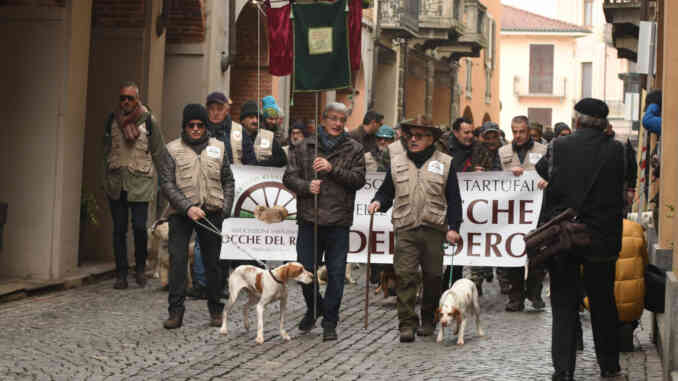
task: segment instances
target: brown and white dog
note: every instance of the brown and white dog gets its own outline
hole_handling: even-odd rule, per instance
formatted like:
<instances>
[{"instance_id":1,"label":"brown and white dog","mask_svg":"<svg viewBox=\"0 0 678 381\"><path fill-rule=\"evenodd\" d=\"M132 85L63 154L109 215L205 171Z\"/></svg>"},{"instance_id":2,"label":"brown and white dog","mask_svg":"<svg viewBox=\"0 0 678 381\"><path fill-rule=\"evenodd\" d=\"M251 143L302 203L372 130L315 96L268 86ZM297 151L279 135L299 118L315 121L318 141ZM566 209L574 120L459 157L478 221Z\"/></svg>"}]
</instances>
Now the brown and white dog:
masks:
<instances>
[{"instance_id":1,"label":"brown and white dog","mask_svg":"<svg viewBox=\"0 0 678 381\"><path fill-rule=\"evenodd\" d=\"M288 293L287 282L293 280L305 284L311 284L314 275L297 262L291 262L271 270L275 277L267 270L248 265L240 265L230 274L229 281L230 298L223 312L223 319L220 334L228 335L227 318L241 290L246 290L250 300L245 304L243 318L245 329L249 329L248 315L250 306L256 305L257 319L257 333L256 342L260 344L264 343L263 330L264 308L268 304L276 300L280 300L280 334L283 340L289 341L290 337L284 328L284 321L286 310Z\"/></svg>"},{"instance_id":2,"label":"brown and white dog","mask_svg":"<svg viewBox=\"0 0 678 381\"><path fill-rule=\"evenodd\" d=\"M442 342L444 337L444 329L454 321L457 323L456 332L458 335L457 345L464 345L464 332L468 315L475 315L477 332L479 336L485 336L480 324L480 310L478 298L478 292L474 283L468 279L459 279L451 287L442 294L436 315L436 320L440 321L441 325L436 342Z\"/></svg>"},{"instance_id":3,"label":"brown and white dog","mask_svg":"<svg viewBox=\"0 0 678 381\"><path fill-rule=\"evenodd\" d=\"M360 266L352 263L347 263L345 270L345 276L344 281L350 284L355 284L356 282L352 277L351 273L352 271L352 266ZM323 285L327 283L327 269L325 265L318 268L318 284Z\"/></svg>"}]
</instances>

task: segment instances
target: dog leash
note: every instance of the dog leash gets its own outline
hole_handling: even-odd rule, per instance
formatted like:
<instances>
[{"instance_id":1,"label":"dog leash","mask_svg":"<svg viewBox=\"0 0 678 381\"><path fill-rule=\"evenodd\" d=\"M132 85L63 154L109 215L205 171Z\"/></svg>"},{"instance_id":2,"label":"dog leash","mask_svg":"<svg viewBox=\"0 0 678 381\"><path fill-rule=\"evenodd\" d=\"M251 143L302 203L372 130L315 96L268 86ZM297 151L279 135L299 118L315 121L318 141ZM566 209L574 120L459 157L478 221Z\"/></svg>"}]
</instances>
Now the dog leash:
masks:
<instances>
[{"instance_id":1,"label":"dog leash","mask_svg":"<svg viewBox=\"0 0 678 381\"><path fill-rule=\"evenodd\" d=\"M277 278L272 271L267 265L266 263L254 257L247 252L234 242L232 242L235 247L241 252L245 254L250 258L259 264L264 267L275 281L283 286L284 283ZM202 218L202 220L205 220L210 226L205 225L198 220L194 221L194 222L208 231L218 235L222 238L222 243L225 239L224 234L213 224L212 224L210 220L206 218Z\"/></svg>"}]
</instances>

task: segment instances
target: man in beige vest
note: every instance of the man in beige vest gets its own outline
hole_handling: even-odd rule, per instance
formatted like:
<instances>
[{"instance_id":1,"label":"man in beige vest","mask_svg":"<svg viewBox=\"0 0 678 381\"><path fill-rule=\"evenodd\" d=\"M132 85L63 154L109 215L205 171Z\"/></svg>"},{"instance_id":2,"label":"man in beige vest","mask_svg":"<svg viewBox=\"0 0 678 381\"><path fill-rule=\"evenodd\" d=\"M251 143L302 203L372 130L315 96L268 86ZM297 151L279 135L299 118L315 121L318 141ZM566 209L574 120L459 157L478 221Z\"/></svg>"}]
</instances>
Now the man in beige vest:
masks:
<instances>
[{"instance_id":1,"label":"man in beige vest","mask_svg":"<svg viewBox=\"0 0 678 381\"><path fill-rule=\"evenodd\" d=\"M149 202L153 199L156 192L153 176L154 168L165 149L162 130L148 108L141 103L138 85L132 82L125 82L120 86L118 110L110 114L105 130L104 141L104 163L103 178L104 188L109 201L113 223L113 244L117 278L114 284L114 289L124 289L128 287L127 278L128 272L127 241L126 236L128 228L129 212L131 211L135 250L135 278L138 285L142 287L146 285L145 266L147 254L147 219Z\"/></svg>"},{"instance_id":2,"label":"man in beige vest","mask_svg":"<svg viewBox=\"0 0 678 381\"><path fill-rule=\"evenodd\" d=\"M536 164L546 152L546 146L532 140L528 130L529 122L526 116L517 116L512 119L511 125L513 136L513 142L504 146L499 149L499 155L503 171L510 171L516 176L521 176L525 170L534 171ZM527 281L524 280L524 267L511 267L509 268L496 268L502 292L509 295L509 301L506 307L506 311L513 312L522 311L524 307L524 300L526 295L536 310L544 308L545 304L541 297L542 285L545 273L544 269L530 270Z\"/></svg>"},{"instance_id":3,"label":"man in beige vest","mask_svg":"<svg viewBox=\"0 0 678 381\"><path fill-rule=\"evenodd\" d=\"M383 183L368 208L370 213L385 212L393 206L392 221L396 234L396 249L393 261L397 279L396 289L400 336L400 342L413 342L416 329L419 336L432 336L434 327L434 312L441 294L441 280L443 260L443 245L445 241L455 244L460 240L459 229L462 219L462 205L456 173L452 165L452 158L436 149L433 144L441 135L440 129L429 124L419 125L402 123L401 126L406 145L399 140L389 146L390 165ZM419 283L418 270L420 265L423 272L423 296L421 306L421 323L415 311L416 296Z\"/></svg>"},{"instance_id":4,"label":"man in beige vest","mask_svg":"<svg viewBox=\"0 0 678 381\"><path fill-rule=\"evenodd\" d=\"M201 252L207 280L207 304L210 315L210 326L220 326L224 304L220 302L220 293L224 275L219 262L221 237L198 224L213 226L220 230L224 218L230 215L234 194L234 180L224 143L208 135L207 130L208 115L204 106L197 104L189 104L184 108L181 137L167 144L167 152L159 169L160 185L162 191L169 201L172 208L169 217L169 237L168 248L170 256L169 300L169 318L163 323L166 329L180 328L183 321L186 286L186 273L189 241L194 229L201 244Z\"/></svg>"},{"instance_id":5,"label":"man in beige vest","mask_svg":"<svg viewBox=\"0 0 678 381\"><path fill-rule=\"evenodd\" d=\"M377 151L367 152L365 154L366 172L385 172L388 166L388 151L387 147L396 140L394 130L389 126L383 125L377 130L376 137Z\"/></svg>"},{"instance_id":6,"label":"man in beige vest","mask_svg":"<svg viewBox=\"0 0 678 381\"><path fill-rule=\"evenodd\" d=\"M260 128L261 118L256 102L249 101L243 104L240 113L240 119L242 126L238 125L233 125L230 133L230 142L233 158L233 164L255 165L259 166L276 167L283 167L287 165L287 158L279 142L275 137L274 132Z\"/></svg>"}]
</instances>

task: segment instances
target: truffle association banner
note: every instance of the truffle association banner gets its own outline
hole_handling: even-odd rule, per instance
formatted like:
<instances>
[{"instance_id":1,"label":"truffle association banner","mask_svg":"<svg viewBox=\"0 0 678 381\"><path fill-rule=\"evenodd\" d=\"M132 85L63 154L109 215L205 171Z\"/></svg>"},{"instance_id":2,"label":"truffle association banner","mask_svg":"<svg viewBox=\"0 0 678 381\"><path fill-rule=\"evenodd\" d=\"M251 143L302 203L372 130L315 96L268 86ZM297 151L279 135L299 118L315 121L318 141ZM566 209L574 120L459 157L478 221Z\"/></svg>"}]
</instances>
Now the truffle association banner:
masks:
<instances>
[{"instance_id":1,"label":"truffle association banner","mask_svg":"<svg viewBox=\"0 0 678 381\"><path fill-rule=\"evenodd\" d=\"M461 232L462 242L457 245L445 247L445 264L509 267L523 266L525 262L524 234L536 227L543 194L537 187L539 176L534 172L529 171L517 178L509 172L483 172L459 173L458 178L463 207ZM283 168L269 168L249 166L232 166L236 184L232 217L224 221L222 230L224 237L221 253L221 259L248 259L252 257L263 260L289 261L296 260L296 240L297 236L296 213L296 200L294 194L282 185ZM354 214L354 222L350 232L349 262L363 263L367 262L369 219L367 208L383 180L384 173L367 173L367 184L357 192ZM375 214L372 236L371 261L375 263L392 263L392 256L395 250L395 237L391 223L391 211Z\"/></svg>"}]
</instances>

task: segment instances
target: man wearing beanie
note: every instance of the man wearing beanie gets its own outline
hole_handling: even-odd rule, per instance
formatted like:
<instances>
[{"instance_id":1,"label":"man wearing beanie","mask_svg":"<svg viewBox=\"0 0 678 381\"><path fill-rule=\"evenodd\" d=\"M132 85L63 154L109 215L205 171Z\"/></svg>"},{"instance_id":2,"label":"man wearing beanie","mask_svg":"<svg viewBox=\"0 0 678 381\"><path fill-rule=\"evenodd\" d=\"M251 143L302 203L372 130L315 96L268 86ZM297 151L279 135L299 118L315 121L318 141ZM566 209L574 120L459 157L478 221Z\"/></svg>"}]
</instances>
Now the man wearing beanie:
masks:
<instances>
[{"instance_id":1,"label":"man wearing beanie","mask_svg":"<svg viewBox=\"0 0 678 381\"><path fill-rule=\"evenodd\" d=\"M541 176L549 180L539 221L548 221L567 208L574 208L578 213L579 221L587 226L592 237L590 246L576 248L566 255L559 256L549 263L552 316L552 356L554 369L553 380L574 380L576 353L576 328L580 298L575 286L581 274L591 310L591 320L596 356L603 378L617 377L620 373L618 338L618 314L614 294L615 264L621 247L624 204L624 147L606 133L608 106L598 99L586 98L575 104L575 126L573 134L553 140L551 158L542 158L536 167Z\"/></svg>"},{"instance_id":2,"label":"man wearing beanie","mask_svg":"<svg viewBox=\"0 0 678 381\"><path fill-rule=\"evenodd\" d=\"M124 82L120 88L118 109L110 115L105 128L104 143L104 187L110 206L113 223L113 243L117 278L113 286L116 290L128 288L127 278L129 266L127 256L127 238L129 212L131 212L135 251L135 279L137 284L142 287L146 286L145 267L147 252L147 225L148 206L156 192L155 183L153 177L154 165L157 167L165 148L162 130L148 108L141 103L138 85L133 82Z\"/></svg>"},{"instance_id":3,"label":"man wearing beanie","mask_svg":"<svg viewBox=\"0 0 678 381\"><path fill-rule=\"evenodd\" d=\"M189 104L184 108L181 137L169 143L166 148L168 152L159 171L159 181L161 190L170 203L169 222L170 229L168 246L170 257L169 300L169 318L163 323L166 329L180 328L183 321L186 284L186 273L189 241L194 229L200 242L207 280L207 304L210 315L210 326L217 327L221 325L224 304L220 303L220 291L224 275L219 266L220 237L197 224L213 225L220 231L223 219L229 216L234 196L234 180L224 143L208 135L207 128L208 117L207 110L200 104Z\"/></svg>"},{"instance_id":4,"label":"man wearing beanie","mask_svg":"<svg viewBox=\"0 0 678 381\"><path fill-rule=\"evenodd\" d=\"M270 131L274 133L275 138L278 142L282 142L282 135L283 135L281 118L282 120L282 112L275 100L273 96L269 95L262 99L262 106L263 128Z\"/></svg>"},{"instance_id":5,"label":"man wearing beanie","mask_svg":"<svg viewBox=\"0 0 678 381\"><path fill-rule=\"evenodd\" d=\"M273 132L268 130L259 128L260 116L256 102L252 101L248 101L241 107L240 118L242 126L233 126L231 130L231 146L233 153L233 163L238 164L277 167L284 167L287 163L287 159L285 154L281 147L280 143L276 140Z\"/></svg>"}]
</instances>

